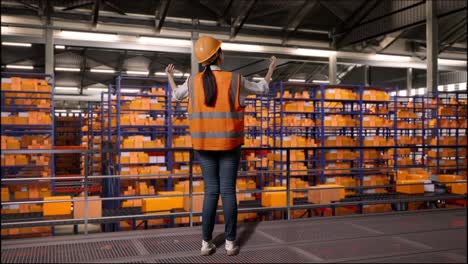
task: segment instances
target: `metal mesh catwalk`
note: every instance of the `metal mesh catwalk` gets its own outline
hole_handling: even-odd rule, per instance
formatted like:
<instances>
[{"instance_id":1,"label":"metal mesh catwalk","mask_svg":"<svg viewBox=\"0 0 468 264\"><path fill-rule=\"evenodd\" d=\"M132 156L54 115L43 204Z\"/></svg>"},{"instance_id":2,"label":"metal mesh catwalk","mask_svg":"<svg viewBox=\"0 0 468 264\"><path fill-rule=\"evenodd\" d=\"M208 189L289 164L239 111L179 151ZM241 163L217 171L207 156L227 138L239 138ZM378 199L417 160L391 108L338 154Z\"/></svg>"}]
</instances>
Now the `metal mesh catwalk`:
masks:
<instances>
[{"instance_id":1,"label":"metal mesh catwalk","mask_svg":"<svg viewBox=\"0 0 468 264\"><path fill-rule=\"evenodd\" d=\"M265 222L244 224L239 227L238 237L242 252L236 257L227 257L224 252L222 232L223 226L219 225L215 227L215 242L218 246L218 252L209 257L199 256L201 227L115 233L95 234L86 236L60 237L2 241L1 263L55 263L80 262L161 263L199 262L203 263L228 262L240 263L255 262L287 263L292 262L383 262L466 262L467 251L466 228L466 213L464 209L439 209L416 212L394 213L361 216L347 216L341 217L286 221Z\"/></svg>"}]
</instances>

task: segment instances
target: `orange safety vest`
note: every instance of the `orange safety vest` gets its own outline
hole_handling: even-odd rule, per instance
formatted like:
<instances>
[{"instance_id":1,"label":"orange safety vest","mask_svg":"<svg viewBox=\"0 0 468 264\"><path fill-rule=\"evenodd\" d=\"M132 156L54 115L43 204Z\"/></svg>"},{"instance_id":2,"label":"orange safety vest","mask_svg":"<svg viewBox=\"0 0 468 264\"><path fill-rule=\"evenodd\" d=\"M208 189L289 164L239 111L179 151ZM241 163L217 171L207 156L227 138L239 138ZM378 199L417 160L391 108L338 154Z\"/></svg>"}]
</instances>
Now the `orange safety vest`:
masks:
<instances>
[{"instance_id":1,"label":"orange safety vest","mask_svg":"<svg viewBox=\"0 0 468 264\"><path fill-rule=\"evenodd\" d=\"M188 108L190 133L191 133L193 149L198 150L209 150L216 151L231 150L243 144L244 142L244 107L240 105L239 99L240 85L240 75L236 73L221 71L213 71L217 87L217 96L216 101L213 107L209 107L205 105L205 98L203 86L203 73L198 73L194 79L189 79L189 101Z\"/></svg>"}]
</instances>

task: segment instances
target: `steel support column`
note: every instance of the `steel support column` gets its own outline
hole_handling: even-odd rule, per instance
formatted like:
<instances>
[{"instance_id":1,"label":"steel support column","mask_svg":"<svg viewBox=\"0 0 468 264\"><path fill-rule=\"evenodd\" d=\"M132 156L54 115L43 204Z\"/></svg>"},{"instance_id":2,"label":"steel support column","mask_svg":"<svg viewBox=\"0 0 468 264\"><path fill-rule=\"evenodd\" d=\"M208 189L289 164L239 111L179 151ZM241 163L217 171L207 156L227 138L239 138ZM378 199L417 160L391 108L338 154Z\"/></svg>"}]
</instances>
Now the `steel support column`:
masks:
<instances>
[{"instance_id":1,"label":"steel support column","mask_svg":"<svg viewBox=\"0 0 468 264\"><path fill-rule=\"evenodd\" d=\"M198 32L192 32L192 37L191 56L191 75L192 77L196 75L199 71L199 65L195 56L194 47L195 49L195 44L199 36Z\"/></svg>"},{"instance_id":2,"label":"steel support column","mask_svg":"<svg viewBox=\"0 0 468 264\"><path fill-rule=\"evenodd\" d=\"M371 66L367 65L365 65L364 68L364 84L365 86L369 86L371 82Z\"/></svg>"},{"instance_id":3,"label":"steel support column","mask_svg":"<svg viewBox=\"0 0 468 264\"><path fill-rule=\"evenodd\" d=\"M438 84L438 67L437 62L438 52L438 23L437 12L436 7L437 1L426 1L426 39L427 47L426 51L427 63L427 73L426 84L428 94L436 91Z\"/></svg>"},{"instance_id":4,"label":"steel support column","mask_svg":"<svg viewBox=\"0 0 468 264\"><path fill-rule=\"evenodd\" d=\"M45 73L48 74L53 74L54 72L54 46L53 29L49 28L48 27L45 31Z\"/></svg>"},{"instance_id":5,"label":"steel support column","mask_svg":"<svg viewBox=\"0 0 468 264\"><path fill-rule=\"evenodd\" d=\"M329 60L329 72L328 76L329 80L329 84L336 84L337 78L337 59L336 54L332 54L334 55L330 55Z\"/></svg>"},{"instance_id":6,"label":"steel support column","mask_svg":"<svg viewBox=\"0 0 468 264\"><path fill-rule=\"evenodd\" d=\"M411 95L411 91L413 87L413 68L408 68L407 71L407 78L406 82L407 90L407 95Z\"/></svg>"}]
</instances>

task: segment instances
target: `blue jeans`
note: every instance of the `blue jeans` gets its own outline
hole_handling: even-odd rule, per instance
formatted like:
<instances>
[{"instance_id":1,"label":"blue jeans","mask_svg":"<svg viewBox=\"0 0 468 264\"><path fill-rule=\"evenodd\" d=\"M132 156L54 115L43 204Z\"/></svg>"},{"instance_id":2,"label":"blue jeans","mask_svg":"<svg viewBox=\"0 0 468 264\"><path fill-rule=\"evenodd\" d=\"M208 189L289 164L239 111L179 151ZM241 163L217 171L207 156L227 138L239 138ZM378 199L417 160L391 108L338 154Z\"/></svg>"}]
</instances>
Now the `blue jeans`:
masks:
<instances>
[{"instance_id":1,"label":"blue jeans","mask_svg":"<svg viewBox=\"0 0 468 264\"><path fill-rule=\"evenodd\" d=\"M212 235L215 223L216 213L219 196L221 193L225 225L225 239L231 241L236 240L237 216L236 183L237 173L240 161L240 146L230 151L198 151L204 183L204 190L205 194L203 203L202 222L203 240L208 241L212 240Z\"/></svg>"}]
</instances>

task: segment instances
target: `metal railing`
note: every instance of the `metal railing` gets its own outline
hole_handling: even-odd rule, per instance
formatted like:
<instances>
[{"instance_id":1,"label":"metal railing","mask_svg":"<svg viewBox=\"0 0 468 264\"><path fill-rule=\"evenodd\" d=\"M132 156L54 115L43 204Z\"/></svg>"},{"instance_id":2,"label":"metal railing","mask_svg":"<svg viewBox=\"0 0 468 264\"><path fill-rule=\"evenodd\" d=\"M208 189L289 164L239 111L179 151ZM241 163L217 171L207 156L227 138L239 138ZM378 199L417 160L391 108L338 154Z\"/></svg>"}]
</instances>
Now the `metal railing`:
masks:
<instances>
[{"instance_id":1,"label":"metal railing","mask_svg":"<svg viewBox=\"0 0 468 264\"><path fill-rule=\"evenodd\" d=\"M171 217L189 217L189 225L194 226L193 216L199 216L203 213L193 211L193 197L204 195L200 193L193 193L193 179L202 175L193 172L194 151L190 148L169 148L167 149L154 149L156 151L190 151L189 173L175 173L160 175L151 174L141 175L107 175L89 176L88 172L89 154L96 152L92 150L3 150L2 155L15 154L50 154L79 153L84 155L84 176L52 177L22 177L4 178L2 175L1 184L7 183L36 180L44 181L48 180L53 181L63 179L74 179L83 181L83 198L77 199L55 200L51 201L39 200L1 202L2 206L26 204L40 204L64 202L84 202L84 217L77 219L49 219L33 221L2 221L1 229L30 225L38 226L68 224L84 224L84 233L88 235L88 225L90 221L100 223L127 220L144 220ZM286 211L287 219L291 220L291 210L297 210L323 208L332 208L333 212L338 207L350 206L427 201L432 201L444 199L466 199L467 195L434 195L430 197L419 196L394 199L347 201L335 202L324 204L291 204L291 192L305 192L316 190L315 187L291 189L291 177L290 162L291 150L310 150L323 149L323 147L292 147L270 148L251 148L247 147L242 150L269 151L286 151L286 170L257 170L255 175L264 174L286 173L286 185L284 190L247 190L235 192L236 194L249 193L265 193L286 192L286 206L238 208L239 213L271 211L281 210ZM89 198L89 180L114 178L127 179L134 179L143 178L148 176L164 178L171 177L179 177L189 179L189 192L181 195L147 195ZM147 198L182 197L188 196L190 200L189 212L152 213L112 216L104 216L97 218L88 218L89 201L100 201L133 200ZM365 186L329 187L320 188L320 190L344 189L353 190L391 188L398 186L425 185L434 185L430 183L394 184ZM324 171L324 168L301 170L307 173ZM394 167L373 168L367 171L386 169L391 171ZM444 182L444 184L461 183L459 180L455 182ZM128 149L120 151L136 151L136 149ZM223 210L217 210L217 214L221 214ZM154 151L151 149L143 149L147 151ZM353 170L353 168L346 168L345 170ZM240 172L241 176L246 172ZM365 168L358 168L365 171Z\"/></svg>"}]
</instances>

